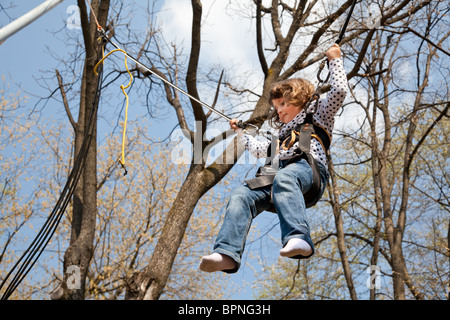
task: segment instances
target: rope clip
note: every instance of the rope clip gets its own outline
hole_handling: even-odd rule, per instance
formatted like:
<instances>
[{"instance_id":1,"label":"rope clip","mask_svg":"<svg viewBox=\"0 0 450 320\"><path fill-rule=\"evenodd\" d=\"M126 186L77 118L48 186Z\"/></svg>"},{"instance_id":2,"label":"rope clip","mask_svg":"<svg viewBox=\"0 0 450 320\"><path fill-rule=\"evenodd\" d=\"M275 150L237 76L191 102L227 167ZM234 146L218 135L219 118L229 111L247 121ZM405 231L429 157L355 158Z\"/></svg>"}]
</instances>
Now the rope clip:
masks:
<instances>
[{"instance_id":1,"label":"rope clip","mask_svg":"<svg viewBox=\"0 0 450 320\"><path fill-rule=\"evenodd\" d=\"M317 78L320 84L327 82L329 78L330 74L329 72L328 74L324 81L321 77L321 74L325 66L325 63L329 64L327 59L324 59L321 63L319 67L318 73L317 74Z\"/></svg>"}]
</instances>

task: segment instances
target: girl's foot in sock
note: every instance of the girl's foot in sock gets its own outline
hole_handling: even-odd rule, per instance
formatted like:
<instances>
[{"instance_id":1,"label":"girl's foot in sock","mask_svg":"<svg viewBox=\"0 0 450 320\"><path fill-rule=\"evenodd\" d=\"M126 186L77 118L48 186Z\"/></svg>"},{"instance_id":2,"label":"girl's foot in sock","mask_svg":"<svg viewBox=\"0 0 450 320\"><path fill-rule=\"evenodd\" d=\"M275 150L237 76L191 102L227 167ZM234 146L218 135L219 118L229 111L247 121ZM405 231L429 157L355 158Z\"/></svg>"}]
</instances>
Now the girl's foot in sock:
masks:
<instances>
[{"instance_id":1,"label":"girl's foot in sock","mask_svg":"<svg viewBox=\"0 0 450 320\"><path fill-rule=\"evenodd\" d=\"M305 240L297 238L293 238L288 241L288 242L283 249L280 250L280 255L286 257L293 257L299 255L305 256L309 256L313 251L311 247Z\"/></svg>"},{"instance_id":2,"label":"girl's foot in sock","mask_svg":"<svg viewBox=\"0 0 450 320\"><path fill-rule=\"evenodd\" d=\"M225 270L230 270L236 268L236 262L230 257L229 256L217 253L213 253L213 254L206 256L202 257L199 267L200 270L206 272L213 272Z\"/></svg>"}]
</instances>

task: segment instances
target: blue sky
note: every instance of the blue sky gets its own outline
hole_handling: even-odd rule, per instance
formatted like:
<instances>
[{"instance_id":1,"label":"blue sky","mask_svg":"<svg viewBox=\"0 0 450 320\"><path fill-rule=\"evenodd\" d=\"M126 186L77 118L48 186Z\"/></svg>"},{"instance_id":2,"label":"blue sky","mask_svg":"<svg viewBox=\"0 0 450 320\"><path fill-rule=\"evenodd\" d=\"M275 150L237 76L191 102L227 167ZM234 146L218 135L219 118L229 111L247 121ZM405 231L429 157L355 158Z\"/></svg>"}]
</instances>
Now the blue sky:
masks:
<instances>
[{"instance_id":1,"label":"blue sky","mask_svg":"<svg viewBox=\"0 0 450 320\"><path fill-rule=\"evenodd\" d=\"M10 37L0 47L0 56L2 60L0 67L0 74L5 76L5 80L10 86L11 92L16 92L20 89L21 93L28 97L27 108L43 107L41 98L48 96L51 88L45 88L37 83L37 79L50 75L43 73L49 71L54 73L54 69L61 67L51 54L63 56L68 52L64 42L64 34L81 33L78 28L60 31L67 27L67 23L73 22L73 6L77 4L75 0L66 0L31 24ZM246 44L251 33L251 28L248 22L238 21L230 21L222 14L219 6L206 7L205 15L218 15L222 19L211 19L204 37L204 51L203 56L205 60L227 66L238 64L242 70L250 70L256 66L256 50ZM174 0L164 2L161 11L161 18L169 22L165 24L164 32L168 38L174 36L173 40L182 43L186 48L190 41L189 34L191 21L190 4L186 9L175 5ZM238 299L252 299L251 283L253 279L253 268L249 268L244 265L237 274L230 276L233 285L243 286L243 290L232 298ZM16 2L12 8L8 9L7 14L0 12L0 27L7 25L11 20L19 17L43 2L42 0ZM53 99L48 101L43 110L45 114L54 116L62 121L68 120L59 101ZM271 253L267 250L272 241L268 237L252 245L247 250L247 254L252 247L260 258L265 260L267 255L274 253L273 262L276 262L277 251ZM257 219L263 227L262 232L267 231L267 227L276 224L276 216L269 214ZM155 135L160 137L166 135L168 126L166 121L156 122L152 126ZM259 266L246 255L244 263L249 261L256 270ZM220 33L220 41L214 42L212 36L213 32ZM278 231L275 227L272 233L275 238ZM226 126L226 122L219 123L218 127ZM111 127L103 127L105 131L111 130ZM134 109L129 109L132 116Z\"/></svg>"},{"instance_id":2,"label":"blue sky","mask_svg":"<svg viewBox=\"0 0 450 320\"><path fill-rule=\"evenodd\" d=\"M36 79L41 78L43 71L53 70L56 68L54 59L50 56L49 50L59 54L65 53L66 48L62 46L60 41L55 39L54 33L63 28L65 19L67 18L66 8L77 1L71 0L67 0L23 29L8 38L4 43L0 45L0 56L4 62L0 64L0 74L5 75L5 80L10 86L11 90L17 92L20 87L21 94L28 96L28 103L34 105L40 97L48 96L49 93L47 88L43 88L37 84ZM15 19L26 13L38 5L43 2L34 0L17 2L7 12L10 18ZM9 19L3 11L0 15L0 26L4 26L10 22ZM57 107L54 100L48 104L49 108Z\"/></svg>"},{"instance_id":3,"label":"blue sky","mask_svg":"<svg viewBox=\"0 0 450 320\"><path fill-rule=\"evenodd\" d=\"M49 57L47 53L47 46L58 51L58 46L51 46L55 42L52 35L49 31L56 31L62 27L66 14L65 10L67 6L64 2L39 19L10 37L4 43L0 45L0 52L3 62L0 66L0 72L14 80L26 88L31 88L34 86L31 75L38 74L40 70L44 70L53 66L53 61ZM7 14L14 19L24 14L42 2L40 1L24 1L14 4L14 7L7 10ZM0 12L0 26L2 27L10 22L8 17L4 12ZM68 4L76 1L66 0Z\"/></svg>"}]
</instances>

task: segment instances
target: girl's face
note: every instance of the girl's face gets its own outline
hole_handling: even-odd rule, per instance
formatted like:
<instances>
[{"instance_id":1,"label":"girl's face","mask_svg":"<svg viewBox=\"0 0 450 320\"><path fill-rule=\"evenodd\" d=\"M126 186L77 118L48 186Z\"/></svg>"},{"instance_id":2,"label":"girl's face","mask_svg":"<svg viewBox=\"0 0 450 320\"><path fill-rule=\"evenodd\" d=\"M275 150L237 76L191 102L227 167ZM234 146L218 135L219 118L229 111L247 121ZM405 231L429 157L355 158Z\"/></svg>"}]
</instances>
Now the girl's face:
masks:
<instances>
[{"instance_id":1,"label":"girl's face","mask_svg":"<svg viewBox=\"0 0 450 320\"><path fill-rule=\"evenodd\" d=\"M285 98L281 97L283 98L274 99L273 98L272 103L275 108L277 112L281 122L285 124L288 123L294 119L296 115L300 112L300 108L292 104L286 104L285 99Z\"/></svg>"}]
</instances>

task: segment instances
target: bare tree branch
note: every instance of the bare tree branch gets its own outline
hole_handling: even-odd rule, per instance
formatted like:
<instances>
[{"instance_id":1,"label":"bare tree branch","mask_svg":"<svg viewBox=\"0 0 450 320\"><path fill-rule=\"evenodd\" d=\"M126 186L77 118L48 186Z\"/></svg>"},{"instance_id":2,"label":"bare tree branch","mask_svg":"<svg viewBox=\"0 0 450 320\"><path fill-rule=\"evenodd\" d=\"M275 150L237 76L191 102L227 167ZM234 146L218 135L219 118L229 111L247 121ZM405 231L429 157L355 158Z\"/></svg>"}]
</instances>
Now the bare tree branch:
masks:
<instances>
[{"instance_id":1,"label":"bare tree branch","mask_svg":"<svg viewBox=\"0 0 450 320\"><path fill-rule=\"evenodd\" d=\"M70 123L71 123L72 126L74 130L77 130L77 126L78 126L71 113L68 103L66 93L64 87L63 81L61 76L58 70L56 70L56 74L59 85L59 87L63 100L63 104Z\"/></svg>"}]
</instances>

